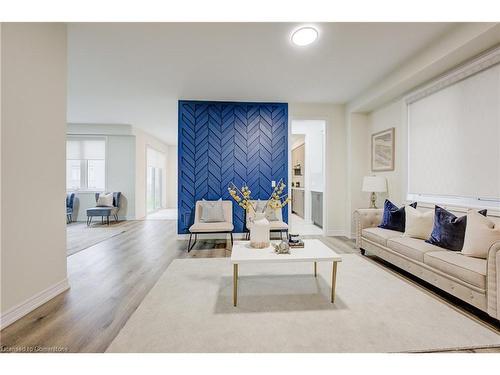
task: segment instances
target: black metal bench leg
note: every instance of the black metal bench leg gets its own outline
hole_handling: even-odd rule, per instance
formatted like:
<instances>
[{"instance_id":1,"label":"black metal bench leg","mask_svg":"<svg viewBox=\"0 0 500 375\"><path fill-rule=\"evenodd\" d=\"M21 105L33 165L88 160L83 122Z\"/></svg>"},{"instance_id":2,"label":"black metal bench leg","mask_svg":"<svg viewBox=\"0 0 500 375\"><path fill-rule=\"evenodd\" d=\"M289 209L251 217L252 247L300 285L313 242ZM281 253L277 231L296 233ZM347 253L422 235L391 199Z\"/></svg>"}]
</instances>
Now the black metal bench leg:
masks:
<instances>
[{"instance_id":1,"label":"black metal bench leg","mask_svg":"<svg viewBox=\"0 0 500 375\"><path fill-rule=\"evenodd\" d=\"M188 252L190 252L194 246L197 241L197 233L194 234L195 238L194 237L194 242L191 244L192 233L190 233L190 236L188 246Z\"/></svg>"},{"instance_id":2,"label":"black metal bench leg","mask_svg":"<svg viewBox=\"0 0 500 375\"><path fill-rule=\"evenodd\" d=\"M109 226L110 225L109 214L107 217L107 225Z\"/></svg>"},{"instance_id":3,"label":"black metal bench leg","mask_svg":"<svg viewBox=\"0 0 500 375\"><path fill-rule=\"evenodd\" d=\"M90 226L92 221L92 216L89 216L87 219L87 226Z\"/></svg>"},{"instance_id":4,"label":"black metal bench leg","mask_svg":"<svg viewBox=\"0 0 500 375\"><path fill-rule=\"evenodd\" d=\"M233 238L233 234L234 233L230 232L231 245L231 249L232 249L234 241Z\"/></svg>"}]
</instances>

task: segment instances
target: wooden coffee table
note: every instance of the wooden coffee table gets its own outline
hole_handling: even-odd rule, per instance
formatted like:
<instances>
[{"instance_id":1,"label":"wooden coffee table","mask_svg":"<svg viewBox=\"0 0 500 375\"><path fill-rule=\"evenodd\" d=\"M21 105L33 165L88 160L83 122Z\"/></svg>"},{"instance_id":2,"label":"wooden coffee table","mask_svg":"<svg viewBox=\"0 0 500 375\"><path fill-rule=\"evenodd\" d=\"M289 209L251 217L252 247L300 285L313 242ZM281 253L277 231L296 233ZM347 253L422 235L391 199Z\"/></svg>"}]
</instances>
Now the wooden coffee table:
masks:
<instances>
[{"instance_id":1,"label":"wooden coffee table","mask_svg":"<svg viewBox=\"0 0 500 375\"><path fill-rule=\"evenodd\" d=\"M304 240L304 248L292 248L290 254L276 254L272 245L270 247L262 249L255 249L251 247L249 241L236 241L233 245L231 257L231 262L233 265L233 305L237 307L238 277L239 265L249 263L277 263L300 262L314 262L314 277L317 277L317 262L332 262L332 274L331 303L334 303L335 297L335 292L337 268L337 263L342 261L342 257L335 252L319 240L315 239Z\"/></svg>"}]
</instances>

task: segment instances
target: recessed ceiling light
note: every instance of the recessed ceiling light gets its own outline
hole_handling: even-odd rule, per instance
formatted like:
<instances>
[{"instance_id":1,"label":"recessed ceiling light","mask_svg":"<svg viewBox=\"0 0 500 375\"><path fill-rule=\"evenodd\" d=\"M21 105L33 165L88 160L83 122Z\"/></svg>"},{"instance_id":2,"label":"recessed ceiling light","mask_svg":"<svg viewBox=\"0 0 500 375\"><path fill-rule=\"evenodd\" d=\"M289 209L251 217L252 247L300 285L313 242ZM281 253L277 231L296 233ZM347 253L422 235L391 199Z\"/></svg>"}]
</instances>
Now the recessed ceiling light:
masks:
<instances>
[{"instance_id":1,"label":"recessed ceiling light","mask_svg":"<svg viewBox=\"0 0 500 375\"><path fill-rule=\"evenodd\" d=\"M318 36L318 32L315 28L311 27L302 27L295 31L292 35L291 39L293 43L299 46L304 46L308 45L312 43L316 40Z\"/></svg>"}]
</instances>

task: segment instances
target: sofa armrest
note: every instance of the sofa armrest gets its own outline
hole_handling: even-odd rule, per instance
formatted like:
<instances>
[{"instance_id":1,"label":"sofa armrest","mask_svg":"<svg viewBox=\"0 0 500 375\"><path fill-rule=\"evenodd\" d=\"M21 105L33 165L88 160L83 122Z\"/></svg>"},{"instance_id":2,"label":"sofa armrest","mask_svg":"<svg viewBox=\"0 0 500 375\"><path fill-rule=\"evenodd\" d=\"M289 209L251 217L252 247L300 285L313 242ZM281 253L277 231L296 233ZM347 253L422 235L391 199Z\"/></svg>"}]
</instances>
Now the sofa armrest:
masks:
<instances>
[{"instance_id":1,"label":"sofa armrest","mask_svg":"<svg viewBox=\"0 0 500 375\"><path fill-rule=\"evenodd\" d=\"M493 317L500 320L500 252L500 241L493 243L488 252L487 265L487 298L488 304L487 306L488 314Z\"/></svg>"},{"instance_id":2,"label":"sofa armrest","mask_svg":"<svg viewBox=\"0 0 500 375\"><path fill-rule=\"evenodd\" d=\"M361 246L361 234L363 229L366 228L375 227L379 225L382 221L383 209L378 209L371 208L367 209L359 209L355 210L354 215L356 230L356 244L358 248Z\"/></svg>"}]
</instances>

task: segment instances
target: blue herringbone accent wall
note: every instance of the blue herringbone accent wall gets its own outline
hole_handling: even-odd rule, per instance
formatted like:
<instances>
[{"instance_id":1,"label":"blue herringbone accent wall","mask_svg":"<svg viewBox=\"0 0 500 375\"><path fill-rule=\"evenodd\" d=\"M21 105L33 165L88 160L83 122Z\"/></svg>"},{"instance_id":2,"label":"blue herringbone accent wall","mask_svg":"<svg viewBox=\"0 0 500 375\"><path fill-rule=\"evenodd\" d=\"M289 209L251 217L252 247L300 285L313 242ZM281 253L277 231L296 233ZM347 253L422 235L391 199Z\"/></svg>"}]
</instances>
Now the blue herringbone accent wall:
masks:
<instances>
[{"instance_id":1,"label":"blue herringbone accent wall","mask_svg":"<svg viewBox=\"0 0 500 375\"><path fill-rule=\"evenodd\" d=\"M272 190L271 181L279 181L282 177L287 185L288 167L288 106L284 103L208 102L204 101L179 101L178 117L178 233L188 233L188 229L194 219L194 207L197 200L231 199L227 191L228 183L233 182L239 187L246 182L252 191L252 198L267 199ZM233 203L233 221L236 232L243 232L243 209ZM284 220L288 221L287 209L283 209Z\"/></svg>"}]
</instances>

